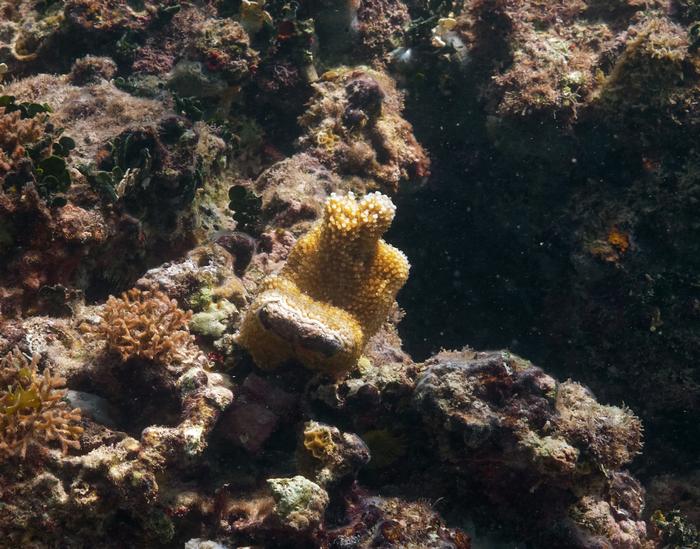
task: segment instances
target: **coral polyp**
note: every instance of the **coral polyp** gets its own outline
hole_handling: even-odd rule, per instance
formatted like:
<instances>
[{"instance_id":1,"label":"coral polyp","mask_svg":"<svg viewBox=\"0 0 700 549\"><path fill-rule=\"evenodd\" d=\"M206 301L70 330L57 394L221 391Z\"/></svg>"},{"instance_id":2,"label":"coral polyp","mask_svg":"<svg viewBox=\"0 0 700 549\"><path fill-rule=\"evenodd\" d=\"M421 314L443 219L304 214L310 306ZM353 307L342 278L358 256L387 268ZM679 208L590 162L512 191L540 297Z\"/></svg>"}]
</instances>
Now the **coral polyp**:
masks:
<instances>
[{"instance_id":1,"label":"coral polyp","mask_svg":"<svg viewBox=\"0 0 700 549\"><path fill-rule=\"evenodd\" d=\"M0 359L0 461L13 457L24 458L30 446L46 447L58 443L64 455L71 449L80 449L79 439L84 429L80 426L81 414L79 409L73 409L63 400L65 380L52 374L48 368L39 373L39 356L34 354L30 361L22 353L17 347Z\"/></svg>"}]
</instances>

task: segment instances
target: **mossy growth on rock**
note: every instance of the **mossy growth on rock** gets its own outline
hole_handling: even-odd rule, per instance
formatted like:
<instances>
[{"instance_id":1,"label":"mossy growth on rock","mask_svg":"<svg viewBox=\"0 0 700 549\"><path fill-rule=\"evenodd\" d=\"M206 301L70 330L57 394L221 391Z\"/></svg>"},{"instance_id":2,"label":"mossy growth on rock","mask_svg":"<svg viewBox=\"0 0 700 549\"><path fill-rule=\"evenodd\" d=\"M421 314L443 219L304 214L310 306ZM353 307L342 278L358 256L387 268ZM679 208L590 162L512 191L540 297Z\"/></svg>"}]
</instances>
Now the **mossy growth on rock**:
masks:
<instances>
[{"instance_id":1,"label":"mossy growth on rock","mask_svg":"<svg viewBox=\"0 0 700 549\"><path fill-rule=\"evenodd\" d=\"M26 185L33 184L41 197L51 206L62 206L67 203L63 195L69 188L72 182L70 173L67 168L66 158L76 146L73 139L62 134L62 129L56 129L49 122L48 113L52 112L50 105L28 102L18 102L14 96L4 94L0 99L0 184L3 192L13 192L18 195Z\"/></svg>"}]
</instances>

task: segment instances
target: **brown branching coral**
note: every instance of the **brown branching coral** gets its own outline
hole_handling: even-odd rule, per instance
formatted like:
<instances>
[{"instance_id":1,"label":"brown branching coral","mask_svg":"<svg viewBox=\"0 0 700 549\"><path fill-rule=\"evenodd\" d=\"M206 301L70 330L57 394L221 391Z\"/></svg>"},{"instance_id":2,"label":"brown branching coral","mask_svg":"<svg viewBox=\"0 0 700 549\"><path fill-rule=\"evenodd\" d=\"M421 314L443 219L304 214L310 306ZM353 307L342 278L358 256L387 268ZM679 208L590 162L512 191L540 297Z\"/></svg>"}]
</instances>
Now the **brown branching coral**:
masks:
<instances>
[{"instance_id":1,"label":"brown branching coral","mask_svg":"<svg viewBox=\"0 0 700 549\"><path fill-rule=\"evenodd\" d=\"M42 374L38 372L39 355L34 355L30 361L16 348L0 360L0 460L15 456L24 458L30 445L35 444L42 446L55 441L59 443L64 454L70 449L80 449L79 437L84 430L78 424L81 418L80 409L71 409L63 399L65 392L61 389L65 384L65 379L52 375L47 367Z\"/></svg>"},{"instance_id":2,"label":"brown branching coral","mask_svg":"<svg viewBox=\"0 0 700 549\"><path fill-rule=\"evenodd\" d=\"M24 156L26 146L39 140L43 133L43 128L40 120L36 118L32 118L22 119L19 111L7 112L5 107L0 107L0 178L13 168L14 164Z\"/></svg>"},{"instance_id":3,"label":"brown branching coral","mask_svg":"<svg viewBox=\"0 0 700 549\"><path fill-rule=\"evenodd\" d=\"M133 358L143 358L166 364L170 364L179 360L183 354L193 343L193 337L189 332L187 326L192 315L191 311L185 312L179 309L176 301L170 299L163 291L142 291L138 289L131 289L118 298L113 296L108 299L103 310L99 313L100 321L96 325L84 324L82 330L98 339L104 340L108 349L117 352L123 361Z\"/></svg>"}]
</instances>

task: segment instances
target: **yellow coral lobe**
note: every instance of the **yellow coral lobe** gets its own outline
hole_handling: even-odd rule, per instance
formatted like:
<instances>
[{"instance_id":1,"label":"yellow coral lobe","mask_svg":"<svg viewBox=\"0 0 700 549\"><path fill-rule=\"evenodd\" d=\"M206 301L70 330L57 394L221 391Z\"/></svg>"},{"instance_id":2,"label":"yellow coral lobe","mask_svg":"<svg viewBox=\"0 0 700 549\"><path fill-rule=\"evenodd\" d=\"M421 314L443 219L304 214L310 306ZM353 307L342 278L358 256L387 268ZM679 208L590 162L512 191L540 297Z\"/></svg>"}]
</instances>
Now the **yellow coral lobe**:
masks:
<instances>
[{"instance_id":1,"label":"yellow coral lobe","mask_svg":"<svg viewBox=\"0 0 700 549\"><path fill-rule=\"evenodd\" d=\"M326 461L335 453L335 444L332 439L332 435L329 429L319 426L312 425L309 429L305 430L303 436L303 444L307 451L315 458L322 461Z\"/></svg>"},{"instance_id":2,"label":"yellow coral lobe","mask_svg":"<svg viewBox=\"0 0 700 549\"><path fill-rule=\"evenodd\" d=\"M310 368L339 374L352 368L357 362L368 339L375 334L385 320L398 291L408 278L409 264L404 254L381 239L393 220L395 207L389 198L379 193L371 193L358 200L352 192L345 196L332 195L326 202L323 218L307 234L300 238L290 252L286 265L279 273L263 282L258 296L248 310L241 325L238 342L249 350L257 364L263 368L273 368L294 357Z\"/></svg>"}]
</instances>

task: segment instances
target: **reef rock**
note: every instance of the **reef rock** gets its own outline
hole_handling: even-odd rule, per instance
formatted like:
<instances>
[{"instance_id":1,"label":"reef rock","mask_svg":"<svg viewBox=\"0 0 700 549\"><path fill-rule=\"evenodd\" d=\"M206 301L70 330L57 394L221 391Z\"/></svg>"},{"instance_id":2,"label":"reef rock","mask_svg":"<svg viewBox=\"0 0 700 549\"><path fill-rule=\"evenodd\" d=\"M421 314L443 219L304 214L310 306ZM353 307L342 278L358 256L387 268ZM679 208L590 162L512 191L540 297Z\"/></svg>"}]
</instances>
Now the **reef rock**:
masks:
<instances>
[{"instance_id":1,"label":"reef rock","mask_svg":"<svg viewBox=\"0 0 700 549\"><path fill-rule=\"evenodd\" d=\"M529 512L544 531L539 535L551 543L567 543L572 547L594 547L585 538L607 539L612 547L646 547L646 526L641 517L643 493L637 481L620 471L641 449L641 423L630 411L597 403L588 390L570 381L560 383L530 363L507 352L478 353L466 350L459 352L443 352L427 361L415 387L414 404L437 451L437 457L488 499L507 517Z\"/></svg>"}]
</instances>

